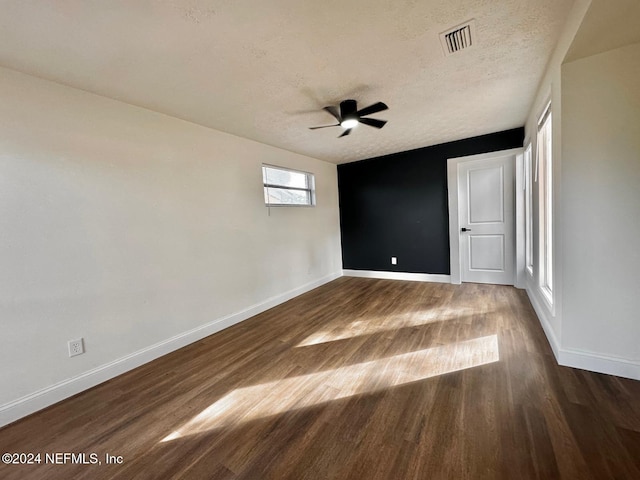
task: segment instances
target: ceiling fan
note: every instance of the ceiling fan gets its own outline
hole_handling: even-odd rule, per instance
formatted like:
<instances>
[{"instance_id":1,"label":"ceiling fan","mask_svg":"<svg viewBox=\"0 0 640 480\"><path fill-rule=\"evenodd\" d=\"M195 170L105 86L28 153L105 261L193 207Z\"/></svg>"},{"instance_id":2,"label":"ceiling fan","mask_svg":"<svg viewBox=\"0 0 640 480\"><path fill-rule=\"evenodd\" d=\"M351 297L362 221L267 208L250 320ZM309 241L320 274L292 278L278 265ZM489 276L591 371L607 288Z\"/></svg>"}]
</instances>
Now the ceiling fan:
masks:
<instances>
[{"instance_id":1,"label":"ceiling fan","mask_svg":"<svg viewBox=\"0 0 640 480\"><path fill-rule=\"evenodd\" d=\"M331 114L338 122L337 124L328 125L313 127L308 127L313 130L316 129L340 126L346 130L337 138L345 137L350 134L352 129L356 127L360 123L379 129L383 127L388 121L362 117L382 111L387 110L388 106L381 101L357 111L357 102L354 100L345 100L340 103L339 108L332 106L324 107L324 110Z\"/></svg>"}]
</instances>

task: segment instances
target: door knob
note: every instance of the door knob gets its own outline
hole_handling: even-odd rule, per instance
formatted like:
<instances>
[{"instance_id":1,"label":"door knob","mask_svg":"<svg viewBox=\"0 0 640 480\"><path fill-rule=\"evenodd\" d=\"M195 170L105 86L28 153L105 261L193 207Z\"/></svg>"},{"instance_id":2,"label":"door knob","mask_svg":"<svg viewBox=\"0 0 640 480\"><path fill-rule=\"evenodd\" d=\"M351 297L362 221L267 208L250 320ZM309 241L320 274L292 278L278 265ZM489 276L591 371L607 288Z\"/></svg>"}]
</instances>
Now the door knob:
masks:
<instances>
[{"instance_id":1,"label":"door knob","mask_svg":"<svg viewBox=\"0 0 640 480\"><path fill-rule=\"evenodd\" d=\"M461 228L461 232L466 232L471 231L471 229L463 227Z\"/></svg>"}]
</instances>

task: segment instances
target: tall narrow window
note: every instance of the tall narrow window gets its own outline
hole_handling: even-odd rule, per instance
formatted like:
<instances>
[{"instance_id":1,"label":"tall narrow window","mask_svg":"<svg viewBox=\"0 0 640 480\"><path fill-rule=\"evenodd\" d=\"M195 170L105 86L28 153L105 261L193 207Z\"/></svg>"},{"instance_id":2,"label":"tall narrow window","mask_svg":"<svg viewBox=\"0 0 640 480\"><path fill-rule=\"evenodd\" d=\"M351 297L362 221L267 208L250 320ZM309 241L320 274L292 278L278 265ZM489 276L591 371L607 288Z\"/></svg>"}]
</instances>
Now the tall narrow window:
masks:
<instances>
[{"instance_id":1,"label":"tall narrow window","mask_svg":"<svg viewBox=\"0 0 640 480\"><path fill-rule=\"evenodd\" d=\"M310 173L304 172L278 167L262 165L265 204L269 206L313 206L315 203L315 194L314 175Z\"/></svg>"},{"instance_id":2,"label":"tall narrow window","mask_svg":"<svg viewBox=\"0 0 640 480\"><path fill-rule=\"evenodd\" d=\"M549 104L540 118L538 126L537 152L538 164L539 204L539 258L540 274L539 278L541 290L549 302L553 302L553 220L552 216L553 208L552 157L552 120L551 105Z\"/></svg>"},{"instance_id":3,"label":"tall narrow window","mask_svg":"<svg viewBox=\"0 0 640 480\"><path fill-rule=\"evenodd\" d=\"M532 146L530 142L524 151L524 172L525 176L524 180L525 200L525 254L526 268L529 274L533 276L533 213L532 209L533 201L533 178L532 155Z\"/></svg>"}]
</instances>

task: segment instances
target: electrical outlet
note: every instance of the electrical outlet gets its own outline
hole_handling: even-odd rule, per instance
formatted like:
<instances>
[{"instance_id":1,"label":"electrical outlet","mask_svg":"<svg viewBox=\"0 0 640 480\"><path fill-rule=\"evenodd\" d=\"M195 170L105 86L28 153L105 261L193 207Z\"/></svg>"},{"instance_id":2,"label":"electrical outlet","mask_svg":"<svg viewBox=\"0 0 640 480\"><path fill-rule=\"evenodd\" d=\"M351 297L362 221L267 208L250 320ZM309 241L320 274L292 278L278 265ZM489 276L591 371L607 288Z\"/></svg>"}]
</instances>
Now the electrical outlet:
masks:
<instances>
[{"instance_id":1,"label":"electrical outlet","mask_svg":"<svg viewBox=\"0 0 640 480\"><path fill-rule=\"evenodd\" d=\"M391 264L393 265L397 265L397 257L391 257Z\"/></svg>"},{"instance_id":2,"label":"electrical outlet","mask_svg":"<svg viewBox=\"0 0 640 480\"><path fill-rule=\"evenodd\" d=\"M81 337L80 339L72 340L69 341L68 344L69 357L71 357L82 354L84 353L84 349L83 340Z\"/></svg>"}]
</instances>

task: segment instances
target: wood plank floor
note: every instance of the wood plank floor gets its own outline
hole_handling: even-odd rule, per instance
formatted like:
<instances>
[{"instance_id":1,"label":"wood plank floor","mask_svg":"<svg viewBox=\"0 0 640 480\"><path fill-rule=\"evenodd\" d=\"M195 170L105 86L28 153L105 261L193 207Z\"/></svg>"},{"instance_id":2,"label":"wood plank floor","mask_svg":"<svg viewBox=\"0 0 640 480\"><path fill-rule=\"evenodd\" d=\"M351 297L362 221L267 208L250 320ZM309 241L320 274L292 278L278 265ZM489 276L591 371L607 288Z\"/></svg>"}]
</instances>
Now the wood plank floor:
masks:
<instances>
[{"instance_id":1,"label":"wood plank floor","mask_svg":"<svg viewBox=\"0 0 640 480\"><path fill-rule=\"evenodd\" d=\"M343 277L282 305L17 422L0 430L0 452L42 453L42 465L0 465L1 479L368 479L640 479L640 382L558 366L525 293L511 287L470 284L459 286ZM46 452L95 454L103 465L45 464ZM121 465L104 465L106 453L124 457Z\"/></svg>"}]
</instances>

